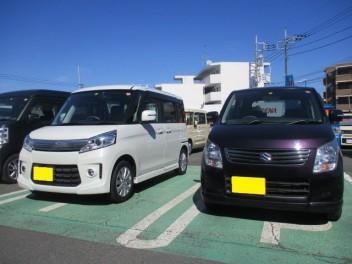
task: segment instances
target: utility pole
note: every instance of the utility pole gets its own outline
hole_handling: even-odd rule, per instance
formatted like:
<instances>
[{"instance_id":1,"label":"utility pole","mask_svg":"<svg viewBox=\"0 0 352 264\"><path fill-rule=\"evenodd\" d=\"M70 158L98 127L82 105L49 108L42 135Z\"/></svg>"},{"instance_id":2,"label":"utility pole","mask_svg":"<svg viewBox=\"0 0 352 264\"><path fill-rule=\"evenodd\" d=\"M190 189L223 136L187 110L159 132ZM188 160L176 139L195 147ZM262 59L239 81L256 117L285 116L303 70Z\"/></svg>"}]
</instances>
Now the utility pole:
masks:
<instances>
[{"instance_id":1,"label":"utility pole","mask_svg":"<svg viewBox=\"0 0 352 264\"><path fill-rule=\"evenodd\" d=\"M287 77L288 73L288 45L289 41L288 43L287 32L285 28L284 44L284 52L285 60L284 58L285 62L285 78Z\"/></svg>"},{"instance_id":2,"label":"utility pole","mask_svg":"<svg viewBox=\"0 0 352 264\"><path fill-rule=\"evenodd\" d=\"M254 85L256 88L260 80L261 76L259 76L259 72L258 70L259 66L262 66L263 62L263 55L259 54L259 52L267 51L268 47L267 43L265 42L258 42L258 38L256 34L255 41L255 49L254 72L253 74L255 82Z\"/></svg>"},{"instance_id":3,"label":"utility pole","mask_svg":"<svg viewBox=\"0 0 352 264\"><path fill-rule=\"evenodd\" d=\"M284 52L285 70L285 80L288 74L288 53L289 45L294 43L298 41L300 41L307 37L306 34L297 34L293 36L287 36L287 32L285 28L284 45L284 49L283 47ZM279 47L278 49L280 49Z\"/></svg>"},{"instance_id":4,"label":"utility pole","mask_svg":"<svg viewBox=\"0 0 352 264\"><path fill-rule=\"evenodd\" d=\"M290 44L292 44L298 41L300 41L307 37L307 35L305 34L297 34L293 36L288 36L287 33L286 28L285 31L284 39L283 41L279 41L275 44L270 45L266 43L264 43L263 51L283 50L284 52L284 66L285 82L286 82L288 74L288 52ZM281 47L280 45L281 42Z\"/></svg>"}]
</instances>

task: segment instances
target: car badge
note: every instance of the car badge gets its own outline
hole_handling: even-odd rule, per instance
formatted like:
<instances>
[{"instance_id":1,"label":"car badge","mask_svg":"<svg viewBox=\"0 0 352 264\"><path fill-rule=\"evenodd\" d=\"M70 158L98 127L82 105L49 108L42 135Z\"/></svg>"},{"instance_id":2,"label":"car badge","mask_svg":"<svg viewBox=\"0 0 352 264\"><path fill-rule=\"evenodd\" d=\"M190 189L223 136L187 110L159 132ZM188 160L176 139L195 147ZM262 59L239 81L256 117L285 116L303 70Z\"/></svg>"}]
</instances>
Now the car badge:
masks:
<instances>
[{"instance_id":1,"label":"car badge","mask_svg":"<svg viewBox=\"0 0 352 264\"><path fill-rule=\"evenodd\" d=\"M262 152L264 153L260 153L260 160L264 162L269 162L273 159L272 158L271 154L267 153L268 152Z\"/></svg>"}]
</instances>

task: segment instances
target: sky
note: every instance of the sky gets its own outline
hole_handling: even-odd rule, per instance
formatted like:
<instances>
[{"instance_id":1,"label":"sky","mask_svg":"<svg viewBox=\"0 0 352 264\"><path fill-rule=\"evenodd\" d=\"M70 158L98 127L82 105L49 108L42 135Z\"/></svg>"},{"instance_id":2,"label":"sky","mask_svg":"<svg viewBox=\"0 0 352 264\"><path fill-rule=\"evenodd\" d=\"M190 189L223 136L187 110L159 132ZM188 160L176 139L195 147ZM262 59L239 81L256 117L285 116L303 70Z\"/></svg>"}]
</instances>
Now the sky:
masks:
<instances>
[{"instance_id":1,"label":"sky","mask_svg":"<svg viewBox=\"0 0 352 264\"><path fill-rule=\"evenodd\" d=\"M271 63L272 85L284 85L285 65L283 46L285 34L291 41L288 45L288 73L293 75L296 85L315 87L321 93L324 89L323 81L325 68L340 63L352 61L352 0L269 0L265 1L231 0L52 0L0 0L0 92L28 89L53 89L71 91L77 90L79 81L86 87L100 85L123 84L146 85L150 87L164 83L175 83L174 75L197 75L204 67L207 60L215 62L253 62L255 58L255 40L257 35L259 53L263 55L265 61ZM262 51L264 41L272 50ZM297 39L298 34L305 37L301 40Z\"/></svg>"}]
</instances>

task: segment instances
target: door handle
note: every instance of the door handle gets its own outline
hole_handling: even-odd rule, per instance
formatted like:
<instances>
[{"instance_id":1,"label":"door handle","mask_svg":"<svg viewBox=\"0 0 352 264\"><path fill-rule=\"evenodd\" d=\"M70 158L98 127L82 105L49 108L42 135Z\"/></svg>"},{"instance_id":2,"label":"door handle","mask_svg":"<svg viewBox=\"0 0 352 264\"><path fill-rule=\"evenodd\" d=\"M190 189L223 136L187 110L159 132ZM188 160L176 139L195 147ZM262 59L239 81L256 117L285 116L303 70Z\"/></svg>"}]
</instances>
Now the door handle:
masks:
<instances>
[{"instance_id":1,"label":"door handle","mask_svg":"<svg viewBox=\"0 0 352 264\"><path fill-rule=\"evenodd\" d=\"M172 132L171 129L167 129L166 132L166 133L170 134Z\"/></svg>"},{"instance_id":2,"label":"door handle","mask_svg":"<svg viewBox=\"0 0 352 264\"><path fill-rule=\"evenodd\" d=\"M155 132L158 134L163 134L164 131L161 129L159 129Z\"/></svg>"}]
</instances>

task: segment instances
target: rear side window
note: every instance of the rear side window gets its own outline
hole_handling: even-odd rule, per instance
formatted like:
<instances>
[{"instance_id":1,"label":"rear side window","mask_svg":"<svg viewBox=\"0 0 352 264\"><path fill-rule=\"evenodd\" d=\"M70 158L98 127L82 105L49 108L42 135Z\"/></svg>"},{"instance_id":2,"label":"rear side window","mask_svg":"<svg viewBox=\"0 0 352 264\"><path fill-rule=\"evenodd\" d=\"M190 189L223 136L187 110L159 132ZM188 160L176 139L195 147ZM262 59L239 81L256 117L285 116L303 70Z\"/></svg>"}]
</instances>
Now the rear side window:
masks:
<instances>
[{"instance_id":1,"label":"rear side window","mask_svg":"<svg viewBox=\"0 0 352 264\"><path fill-rule=\"evenodd\" d=\"M196 112L195 115L195 120L198 121L198 124L206 124L206 114L204 113Z\"/></svg>"},{"instance_id":2,"label":"rear side window","mask_svg":"<svg viewBox=\"0 0 352 264\"><path fill-rule=\"evenodd\" d=\"M177 121L177 116L175 104L172 102L163 102L164 120L165 123L176 123Z\"/></svg>"},{"instance_id":3,"label":"rear side window","mask_svg":"<svg viewBox=\"0 0 352 264\"><path fill-rule=\"evenodd\" d=\"M156 113L156 121L152 122L163 123L184 123L185 117L183 103L170 97L170 101L166 99L161 96L159 98L158 94L149 94L146 100L142 109L145 110L154 110Z\"/></svg>"}]
</instances>

